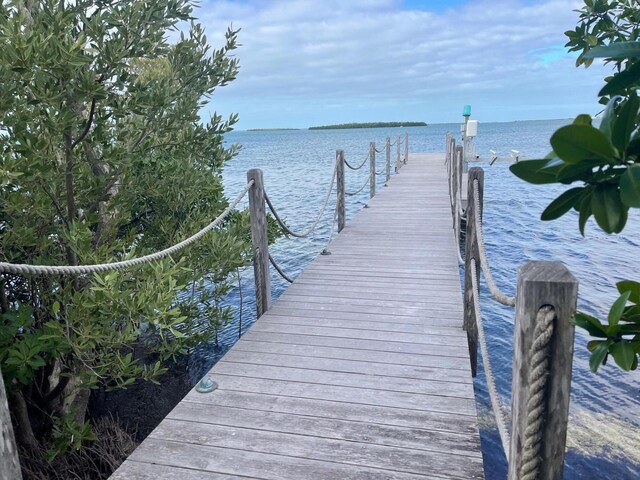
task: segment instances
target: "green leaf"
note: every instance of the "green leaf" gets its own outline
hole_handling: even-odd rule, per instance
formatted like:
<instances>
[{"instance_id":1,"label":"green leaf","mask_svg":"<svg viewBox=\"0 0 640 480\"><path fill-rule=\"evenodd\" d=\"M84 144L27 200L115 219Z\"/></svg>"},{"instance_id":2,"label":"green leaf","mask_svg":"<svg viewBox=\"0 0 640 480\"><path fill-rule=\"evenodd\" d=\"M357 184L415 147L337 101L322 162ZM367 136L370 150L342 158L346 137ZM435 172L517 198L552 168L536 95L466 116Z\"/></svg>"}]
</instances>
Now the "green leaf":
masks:
<instances>
[{"instance_id":1,"label":"green leaf","mask_svg":"<svg viewBox=\"0 0 640 480\"><path fill-rule=\"evenodd\" d=\"M595 337L603 338L607 338L607 332L604 325L596 318L589 315L583 312L576 312L572 320L575 325L586 330L591 335Z\"/></svg>"},{"instance_id":2,"label":"green leaf","mask_svg":"<svg viewBox=\"0 0 640 480\"><path fill-rule=\"evenodd\" d=\"M586 160L597 160L603 163L609 163L614 160L615 152L611 142L606 138L602 132L592 126L582 125L569 125L556 130L550 140L552 146L557 155L563 160L568 163L576 163Z\"/></svg>"},{"instance_id":3,"label":"green leaf","mask_svg":"<svg viewBox=\"0 0 640 480\"><path fill-rule=\"evenodd\" d=\"M640 282L633 281L629 280L623 280L615 284L619 292L619 293L630 292L629 302L630 301L636 304L640 304Z\"/></svg>"},{"instance_id":4,"label":"green leaf","mask_svg":"<svg viewBox=\"0 0 640 480\"><path fill-rule=\"evenodd\" d=\"M636 121L638 116L639 102L638 97L634 91L623 104L617 117L614 123L611 138L612 143L620 151L625 151L629 145L631 134L636 128Z\"/></svg>"},{"instance_id":5,"label":"green leaf","mask_svg":"<svg viewBox=\"0 0 640 480\"><path fill-rule=\"evenodd\" d=\"M556 177L560 183L569 184L575 181L588 181L593 175L594 168L598 167L602 163L596 160L584 160L574 164L565 164L559 171Z\"/></svg>"},{"instance_id":6,"label":"green leaf","mask_svg":"<svg viewBox=\"0 0 640 480\"><path fill-rule=\"evenodd\" d=\"M616 120L616 107L623 97L619 95L614 96L607 102L606 107L601 117L599 129L607 138L612 139L613 126Z\"/></svg>"},{"instance_id":7,"label":"green leaf","mask_svg":"<svg viewBox=\"0 0 640 480\"><path fill-rule=\"evenodd\" d=\"M631 140L627 148L627 156L633 155L640 156L640 134L639 136L637 132Z\"/></svg>"},{"instance_id":8,"label":"green leaf","mask_svg":"<svg viewBox=\"0 0 640 480\"><path fill-rule=\"evenodd\" d=\"M615 42L608 45L604 45L596 46L584 54L584 58L600 58L623 59L638 57L640 57L640 41L629 41L625 42Z\"/></svg>"},{"instance_id":9,"label":"green leaf","mask_svg":"<svg viewBox=\"0 0 640 480\"><path fill-rule=\"evenodd\" d=\"M625 205L629 207L640 208L640 165L632 165L620 176L620 198Z\"/></svg>"},{"instance_id":10,"label":"green leaf","mask_svg":"<svg viewBox=\"0 0 640 480\"><path fill-rule=\"evenodd\" d=\"M590 115L586 114L580 114L574 119L573 124L576 125L586 125L591 126L592 124L592 118Z\"/></svg>"},{"instance_id":11,"label":"green leaf","mask_svg":"<svg viewBox=\"0 0 640 480\"><path fill-rule=\"evenodd\" d=\"M584 187L575 187L563 193L550 203L541 215L541 220L546 221L557 219L566 213L572 208L573 208L583 191Z\"/></svg>"},{"instance_id":12,"label":"green leaf","mask_svg":"<svg viewBox=\"0 0 640 480\"><path fill-rule=\"evenodd\" d=\"M626 69L614 75L599 92L598 95L601 96L613 95L623 93L629 88L636 85L640 82L640 62L636 62Z\"/></svg>"},{"instance_id":13,"label":"green leaf","mask_svg":"<svg viewBox=\"0 0 640 480\"><path fill-rule=\"evenodd\" d=\"M630 342L624 339L619 341L610 347L610 351L617 365L621 368L626 371L630 371L632 368L636 354Z\"/></svg>"},{"instance_id":14,"label":"green leaf","mask_svg":"<svg viewBox=\"0 0 640 480\"><path fill-rule=\"evenodd\" d=\"M611 340L607 340L599 344L593 351L589 361L590 368L593 373L597 372L599 366L603 364L609 351L609 346L614 342Z\"/></svg>"},{"instance_id":15,"label":"green leaf","mask_svg":"<svg viewBox=\"0 0 640 480\"><path fill-rule=\"evenodd\" d=\"M591 200L592 194L590 191L582 200L579 205L579 229L582 236L584 237L584 230L587 222L589 218L592 214Z\"/></svg>"},{"instance_id":16,"label":"green leaf","mask_svg":"<svg viewBox=\"0 0 640 480\"><path fill-rule=\"evenodd\" d=\"M543 168L549 164L549 159L537 159L535 160L527 160L512 164L509 168L513 174L525 181L534 184L548 184L556 182L556 174L560 167L547 168Z\"/></svg>"},{"instance_id":17,"label":"green leaf","mask_svg":"<svg viewBox=\"0 0 640 480\"><path fill-rule=\"evenodd\" d=\"M617 233L621 231L626 221L626 213L627 209L622 203L617 185L607 184L601 184L596 186L591 201L591 207L597 223L606 233Z\"/></svg>"},{"instance_id":18,"label":"green leaf","mask_svg":"<svg viewBox=\"0 0 640 480\"><path fill-rule=\"evenodd\" d=\"M628 291L621 294L619 298L615 301L611 308L609 312L608 319L609 327L617 326L624 310L631 294L632 293Z\"/></svg>"}]
</instances>

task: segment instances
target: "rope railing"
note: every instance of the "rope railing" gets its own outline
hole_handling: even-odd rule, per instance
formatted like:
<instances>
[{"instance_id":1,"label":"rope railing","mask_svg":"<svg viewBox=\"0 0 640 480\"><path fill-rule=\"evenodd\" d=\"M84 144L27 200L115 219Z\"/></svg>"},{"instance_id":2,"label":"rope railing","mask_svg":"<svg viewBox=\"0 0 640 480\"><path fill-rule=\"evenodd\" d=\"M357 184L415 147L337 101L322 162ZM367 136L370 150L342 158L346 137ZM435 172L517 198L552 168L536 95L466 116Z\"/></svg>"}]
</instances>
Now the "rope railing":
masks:
<instances>
[{"instance_id":1,"label":"rope railing","mask_svg":"<svg viewBox=\"0 0 640 480\"><path fill-rule=\"evenodd\" d=\"M362 168L369 159L370 157L370 152L369 152L364 159L361 164L357 167L352 166L346 159L347 158L344 158L344 162L346 166L352 170L356 171Z\"/></svg>"},{"instance_id":2,"label":"rope railing","mask_svg":"<svg viewBox=\"0 0 640 480\"><path fill-rule=\"evenodd\" d=\"M472 289L472 300L478 334L478 339L480 344L487 387L502 446L508 461L509 457L510 434L507 426L509 422L507 416L504 411L497 389L491 361L481 313L480 304L479 287L477 279L476 263L473 260L470 264L471 269Z\"/></svg>"},{"instance_id":3,"label":"rope railing","mask_svg":"<svg viewBox=\"0 0 640 480\"><path fill-rule=\"evenodd\" d=\"M293 283L293 279L290 278L282 269L277 263L274 259L270 253L269 256L269 260L271 264L279 275L286 281L289 283Z\"/></svg>"},{"instance_id":4,"label":"rope railing","mask_svg":"<svg viewBox=\"0 0 640 480\"><path fill-rule=\"evenodd\" d=\"M86 265L70 266L35 265L25 264L16 264L4 262L0 262L0 272L22 275L78 275L126 269L132 267L141 265L167 257L192 244L212 230L219 226L226 217L231 213L244 197L252 186L254 181L249 181L244 188L222 213L209 224L195 234L184 240L172 246L157 252L147 255L141 257L108 263Z\"/></svg>"},{"instance_id":5,"label":"rope railing","mask_svg":"<svg viewBox=\"0 0 640 480\"><path fill-rule=\"evenodd\" d=\"M279 225L285 233L297 238L304 238L313 233L321 220L325 211L335 184L336 176L336 166L334 168L329 186L321 207L315 219L310 227L301 232L296 232L290 229L282 219L273 205L266 191L266 189L264 194L265 200L271 212Z\"/></svg>"},{"instance_id":6,"label":"rope railing","mask_svg":"<svg viewBox=\"0 0 640 480\"><path fill-rule=\"evenodd\" d=\"M475 210L474 221L474 227L476 232L480 263L483 274L488 287L491 294L496 301L506 306L514 307L516 302L515 297L508 296L502 292L494 281L489 264L484 242L483 232L480 209L479 192L478 179L473 181L473 193L475 201L473 202Z\"/></svg>"},{"instance_id":7,"label":"rope railing","mask_svg":"<svg viewBox=\"0 0 640 480\"><path fill-rule=\"evenodd\" d=\"M364 189L369 183L371 179L370 176L367 176L367 178L363 185L357 190L352 192L346 191L343 193L347 196L354 196L358 194L364 190Z\"/></svg>"}]
</instances>

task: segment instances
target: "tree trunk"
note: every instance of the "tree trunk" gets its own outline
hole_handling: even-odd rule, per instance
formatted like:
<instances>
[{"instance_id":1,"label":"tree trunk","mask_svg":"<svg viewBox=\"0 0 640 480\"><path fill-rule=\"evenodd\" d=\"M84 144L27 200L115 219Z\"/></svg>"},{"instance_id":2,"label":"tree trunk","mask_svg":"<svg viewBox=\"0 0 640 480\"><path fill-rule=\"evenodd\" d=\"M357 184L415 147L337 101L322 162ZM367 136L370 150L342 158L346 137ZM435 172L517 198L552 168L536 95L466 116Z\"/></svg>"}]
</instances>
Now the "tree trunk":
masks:
<instances>
[{"instance_id":1,"label":"tree trunk","mask_svg":"<svg viewBox=\"0 0 640 480\"><path fill-rule=\"evenodd\" d=\"M26 402L22 393L22 392L10 394L10 409L13 415L15 428L14 432L17 442L21 445L32 449L37 447L38 443L33 432L31 423Z\"/></svg>"}]
</instances>

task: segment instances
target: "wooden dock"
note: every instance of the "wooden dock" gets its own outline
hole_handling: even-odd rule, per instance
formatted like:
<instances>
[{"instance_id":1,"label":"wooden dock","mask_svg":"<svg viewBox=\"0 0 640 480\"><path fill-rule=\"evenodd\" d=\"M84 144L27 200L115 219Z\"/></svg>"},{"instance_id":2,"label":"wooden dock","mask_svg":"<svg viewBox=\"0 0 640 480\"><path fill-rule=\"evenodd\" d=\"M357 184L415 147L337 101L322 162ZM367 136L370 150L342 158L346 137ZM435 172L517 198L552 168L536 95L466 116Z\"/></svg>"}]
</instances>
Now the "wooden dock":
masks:
<instances>
[{"instance_id":1,"label":"wooden dock","mask_svg":"<svg viewBox=\"0 0 640 480\"><path fill-rule=\"evenodd\" d=\"M330 245L331 255L317 257L274 304L210 372L220 388L205 395L192 390L113 475L112 479L216 479L249 478L276 480L329 479L368 479L483 478L483 467L466 335L462 328L463 306L443 154L411 154L409 162L342 231Z\"/></svg>"}]
</instances>

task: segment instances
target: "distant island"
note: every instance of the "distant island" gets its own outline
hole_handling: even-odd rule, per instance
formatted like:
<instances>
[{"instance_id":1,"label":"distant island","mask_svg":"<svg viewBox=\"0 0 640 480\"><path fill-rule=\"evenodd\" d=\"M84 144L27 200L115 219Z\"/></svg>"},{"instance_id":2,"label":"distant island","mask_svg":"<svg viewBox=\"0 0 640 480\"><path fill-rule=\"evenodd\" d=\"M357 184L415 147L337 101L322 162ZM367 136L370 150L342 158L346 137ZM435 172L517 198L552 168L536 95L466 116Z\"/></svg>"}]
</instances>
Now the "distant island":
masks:
<instances>
[{"instance_id":1,"label":"distant island","mask_svg":"<svg viewBox=\"0 0 640 480\"><path fill-rule=\"evenodd\" d=\"M371 122L369 123L353 123L330 125L321 126L309 127L309 130L343 129L372 128L385 128L404 127L427 126L427 123L423 122Z\"/></svg>"},{"instance_id":2,"label":"distant island","mask_svg":"<svg viewBox=\"0 0 640 480\"><path fill-rule=\"evenodd\" d=\"M284 131L301 130L298 128L255 128L251 129L247 129L246 131Z\"/></svg>"}]
</instances>

